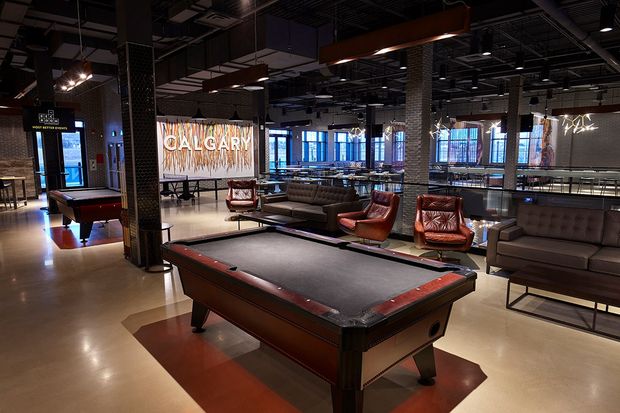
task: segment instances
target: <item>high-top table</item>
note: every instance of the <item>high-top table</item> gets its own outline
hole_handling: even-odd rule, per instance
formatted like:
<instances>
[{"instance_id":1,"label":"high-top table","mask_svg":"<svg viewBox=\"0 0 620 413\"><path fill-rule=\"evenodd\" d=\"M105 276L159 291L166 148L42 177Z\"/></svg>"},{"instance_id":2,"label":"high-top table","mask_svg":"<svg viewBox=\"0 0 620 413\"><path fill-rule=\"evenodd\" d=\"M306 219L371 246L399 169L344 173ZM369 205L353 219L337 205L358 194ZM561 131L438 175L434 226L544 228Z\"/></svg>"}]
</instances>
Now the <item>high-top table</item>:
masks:
<instances>
[{"instance_id":1,"label":"high-top table","mask_svg":"<svg viewBox=\"0 0 620 413\"><path fill-rule=\"evenodd\" d=\"M25 185L26 177L24 176L0 176L0 180L5 181L11 181L12 191L12 195L13 205L14 209L17 209L18 200L16 190L16 182L21 180L22 186L22 193L23 197L24 205L27 205L26 184Z\"/></svg>"}]
</instances>

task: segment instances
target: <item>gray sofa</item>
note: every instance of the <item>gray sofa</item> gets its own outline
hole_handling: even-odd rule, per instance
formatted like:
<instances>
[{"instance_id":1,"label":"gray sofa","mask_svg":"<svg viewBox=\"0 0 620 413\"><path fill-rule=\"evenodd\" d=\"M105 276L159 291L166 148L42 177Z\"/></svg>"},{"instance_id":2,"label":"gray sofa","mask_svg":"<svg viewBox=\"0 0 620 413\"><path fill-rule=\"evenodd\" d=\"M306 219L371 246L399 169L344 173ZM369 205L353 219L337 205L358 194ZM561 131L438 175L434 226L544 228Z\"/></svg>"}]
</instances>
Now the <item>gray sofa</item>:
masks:
<instances>
[{"instance_id":1,"label":"gray sofa","mask_svg":"<svg viewBox=\"0 0 620 413\"><path fill-rule=\"evenodd\" d=\"M307 219L313 226L333 232L338 230L337 215L342 212L358 211L364 209L354 188L347 188L290 182L286 194L261 195L261 210L270 213Z\"/></svg>"},{"instance_id":2,"label":"gray sofa","mask_svg":"<svg viewBox=\"0 0 620 413\"><path fill-rule=\"evenodd\" d=\"M489 229L487 251L487 274L492 266L499 267L510 270L518 270L528 265L553 268L567 268L585 273L601 273L620 276L620 211L607 211L577 208L554 207L523 204L518 207L517 218L497 224Z\"/></svg>"}]
</instances>

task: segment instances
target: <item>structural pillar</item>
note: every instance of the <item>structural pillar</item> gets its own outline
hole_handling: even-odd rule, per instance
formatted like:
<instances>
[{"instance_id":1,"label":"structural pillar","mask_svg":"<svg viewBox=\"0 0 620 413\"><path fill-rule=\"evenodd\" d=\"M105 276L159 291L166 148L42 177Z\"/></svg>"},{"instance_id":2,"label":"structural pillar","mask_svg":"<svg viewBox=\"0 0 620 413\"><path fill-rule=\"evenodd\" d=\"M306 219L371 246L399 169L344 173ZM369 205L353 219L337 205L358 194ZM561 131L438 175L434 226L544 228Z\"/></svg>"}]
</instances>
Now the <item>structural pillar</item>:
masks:
<instances>
[{"instance_id":1,"label":"structural pillar","mask_svg":"<svg viewBox=\"0 0 620 413\"><path fill-rule=\"evenodd\" d=\"M265 120L267 103L267 89L253 92L253 98L254 100L253 105L257 114L257 128L258 132L254 141L257 145L258 149L258 170L258 174L264 174L269 173L266 148L268 144L267 139Z\"/></svg>"},{"instance_id":2,"label":"structural pillar","mask_svg":"<svg viewBox=\"0 0 620 413\"><path fill-rule=\"evenodd\" d=\"M431 114L433 51L433 44L427 44L407 49L407 75L405 109L405 128L406 138L405 145L404 180L403 197L401 201L402 214L401 233L412 234L416 210L416 200L417 196L428 192L430 144Z\"/></svg>"},{"instance_id":3,"label":"structural pillar","mask_svg":"<svg viewBox=\"0 0 620 413\"><path fill-rule=\"evenodd\" d=\"M366 140L365 153L366 163L365 167L370 170L374 168L374 144L373 127L375 123L376 115L376 111L375 107L371 106L366 106L365 121L365 132Z\"/></svg>"},{"instance_id":4,"label":"structural pillar","mask_svg":"<svg viewBox=\"0 0 620 413\"><path fill-rule=\"evenodd\" d=\"M131 1L117 0L118 54L119 78L125 159L125 177L127 220L129 228L130 256L131 263L140 266L145 264L147 257L150 265L161 263L161 226L155 98L154 65L152 39L151 0L135 0Z\"/></svg>"},{"instance_id":5,"label":"structural pillar","mask_svg":"<svg viewBox=\"0 0 620 413\"><path fill-rule=\"evenodd\" d=\"M520 123L519 112L520 102L523 90L523 81L521 76L515 76L510 79L509 88L509 93L507 117L507 131L505 149L505 157L504 170L503 189L515 190L517 182L517 165Z\"/></svg>"},{"instance_id":6,"label":"structural pillar","mask_svg":"<svg viewBox=\"0 0 620 413\"><path fill-rule=\"evenodd\" d=\"M52 131L41 131L42 136L44 164L46 185L46 192L64 187L64 159L60 132ZM37 93L39 101L39 105L53 107L55 101L51 59L49 52L46 47L45 50L39 50L33 51L33 57L36 69ZM48 213L59 213L56 201L47 196L48 208Z\"/></svg>"}]
</instances>

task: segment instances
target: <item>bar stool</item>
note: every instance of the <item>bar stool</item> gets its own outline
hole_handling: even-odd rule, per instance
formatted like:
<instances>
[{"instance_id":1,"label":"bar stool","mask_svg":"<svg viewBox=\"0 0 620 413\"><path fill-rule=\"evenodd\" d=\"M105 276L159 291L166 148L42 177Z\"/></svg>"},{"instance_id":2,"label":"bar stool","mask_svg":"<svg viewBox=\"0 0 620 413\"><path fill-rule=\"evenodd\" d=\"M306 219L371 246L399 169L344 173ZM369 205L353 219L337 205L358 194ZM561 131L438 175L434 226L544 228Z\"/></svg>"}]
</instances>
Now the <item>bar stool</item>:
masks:
<instances>
[{"instance_id":1,"label":"bar stool","mask_svg":"<svg viewBox=\"0 0 620 413\"><path fill-rule=\"evenodd\" d=\"M551 176L550 179L549 191L547 192L554 192L553 189L555 184L559 182L560 188L560 192L563 193L564 183L564 178L561 176Z\"/></svg>"},{"instance_id":2,"label":"bar stool","mask_svg":"<svg viewBox=\"0 0 620 413\"><path fill-rule=\"evenodd\" d=\"M579 184L578 182L577 194L581 193L582 186L585 187L585 186L589 186L590 190L590 194L594 194L594 187L596 184L596 178L592 177L580 177Z\"/></svg>"},{"instance_id":3,"label":"bar stool","mask_svg":"<svg viewBox=\"0 0 620 413\"><path fill-rule=\"evenodd\" d=\"M156 232L161 231L166 231L168 243L171 239L170 229L174 226L168 223L162 222L160 229L147 229L143 228L139 231L144 234L145 238L145 267L144 271L151 273L167 272L172 270L172 264L168 262L163 262L159 264L160 268L153 270L151 269L151 265L149 261L149 248L153 241L152 237ZM159 245L156 247L159 248Z\"/></svg>"},{"instance_id":4,"label":"bar stool","mask_svg":"<svg viewBox=\"0 0 620 413\"><path fill-rule=\"evenodd\" d=\"M0 200L4 203L4 207L7 208L7 199L10 203L10 198L9 189L11 186L11 184L7 184L7 183L0 179Z\"/></svg>"},{"instance_id":5,"label":"bar stool","mask_svg":"<svg viewBox=\"0 0 620 413\"><path fill-rule=\"evenodd\" d=\"M614 188L614 196L618 196L618 180L614 178L602 178L599 182L599 183L601 187L600 195L603 195L606 190L608 186Z\"/></svg>"}]
</instances>

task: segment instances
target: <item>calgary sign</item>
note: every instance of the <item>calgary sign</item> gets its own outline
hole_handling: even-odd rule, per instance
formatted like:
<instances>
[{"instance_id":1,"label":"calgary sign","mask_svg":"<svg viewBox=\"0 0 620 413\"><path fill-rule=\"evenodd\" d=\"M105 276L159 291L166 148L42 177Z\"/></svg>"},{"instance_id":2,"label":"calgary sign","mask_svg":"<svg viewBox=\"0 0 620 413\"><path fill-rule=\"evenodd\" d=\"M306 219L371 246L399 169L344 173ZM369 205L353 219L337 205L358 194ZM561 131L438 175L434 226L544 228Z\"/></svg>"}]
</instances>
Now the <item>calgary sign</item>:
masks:
<instances>
[{"instance_id":1,"label":"calgary sign","mask_svg":"<svg viewBox=\"0 0 620 413\"><path fill-rule=\"evenodd\" d=\"M163 170L174 173L187 172L193 173L235 170L253 169L253 127L234 124L206 123L200 123L181 120L167 120L158 123L158 135L163 153Z\"/></svg>"}]
</instances>

